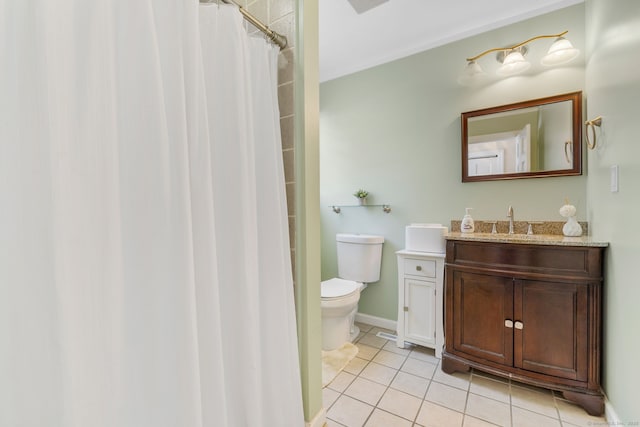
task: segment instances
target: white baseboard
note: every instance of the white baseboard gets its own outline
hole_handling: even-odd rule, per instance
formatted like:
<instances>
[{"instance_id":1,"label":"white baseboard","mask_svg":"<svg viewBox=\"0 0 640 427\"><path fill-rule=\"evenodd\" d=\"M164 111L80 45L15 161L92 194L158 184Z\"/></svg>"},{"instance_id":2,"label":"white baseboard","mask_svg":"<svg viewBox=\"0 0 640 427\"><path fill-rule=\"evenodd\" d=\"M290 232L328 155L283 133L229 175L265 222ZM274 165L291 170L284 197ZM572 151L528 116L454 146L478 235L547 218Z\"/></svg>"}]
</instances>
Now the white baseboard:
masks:
<instances>
[{"instance_id":1,"label":"white baseboard","mask_svg":"<svg viewBox=\"0 0 640 427\"><path fill-rule=\"evenodd\" d=\"M620 419L614 409L612 403L605 397L605 403L604 401L605 409L605 418L608 425L613 426L622 425L626 425Z\"/></svg>"},{"instance_id":2,"label":"white baseboard","mask_svg":"<svg viewBox=\"0 0 640 427\"><path fill-rule=\"evenodd\" d=\"M320 410L312 420L308 422L305 422L305 427L322 427L325 425L326 421L326 411L323 407Z\"/></svg>"},{"instance_id":3,"label":"white baseboard","mask_svg":"<svg viewBox=\"0 0 640 427\"><path fill-rule=\"evenodd\" d=\"M390 330L394 331L394 334L397 330L397 321L387 319L358 312L355 316L355 321Z\"/></svg>"}]
</instances>

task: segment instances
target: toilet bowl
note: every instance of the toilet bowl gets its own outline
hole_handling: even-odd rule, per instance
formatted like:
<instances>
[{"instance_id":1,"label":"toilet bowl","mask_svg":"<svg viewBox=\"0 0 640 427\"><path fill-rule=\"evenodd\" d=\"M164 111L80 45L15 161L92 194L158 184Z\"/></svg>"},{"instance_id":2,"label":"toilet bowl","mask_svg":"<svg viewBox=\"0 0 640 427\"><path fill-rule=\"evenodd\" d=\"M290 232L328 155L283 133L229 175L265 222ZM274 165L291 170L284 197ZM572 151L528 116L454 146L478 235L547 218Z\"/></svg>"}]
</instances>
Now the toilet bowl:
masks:
<instances>
[{"instance_id":1,"label":"toilet bowl","mask_svg":"<svg viewBox=\"0 0 640 427\"><path fill-rule=\"evenodd\" d=\"M359 329L354 325L354 320L357 309L361 291L364 287L364 284L353 281L336 278L321 282L322 339L322 344L323 350L328 351L338 348L346 342L350 342L354 340L359 333Z\"/></svg>"}]
</instances>

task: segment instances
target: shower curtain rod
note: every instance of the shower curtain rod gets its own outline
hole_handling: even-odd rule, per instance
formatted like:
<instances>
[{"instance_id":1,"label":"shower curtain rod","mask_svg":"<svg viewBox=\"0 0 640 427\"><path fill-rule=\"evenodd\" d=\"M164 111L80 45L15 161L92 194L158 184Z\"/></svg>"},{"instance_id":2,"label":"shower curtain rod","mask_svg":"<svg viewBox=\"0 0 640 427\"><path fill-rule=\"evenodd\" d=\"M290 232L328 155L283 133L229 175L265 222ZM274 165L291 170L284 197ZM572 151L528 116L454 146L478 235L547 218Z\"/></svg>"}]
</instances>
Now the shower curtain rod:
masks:
<instances>
[{"instance_id":1,"label":"shower curtain rod","mask_svg":"<svg viewBox=\"0 0 640 427\"><path fill-rule=\"evenodd\" d=\"M252 24L262 32L274 43L279 46L281 51L287 47L287 41L286 37L278 33L273 31L241 6L232 0L220 0L226 4L230 4L234 5L238 7L240 12L244 17L248 21ZM200 3L212 3L217 2L217 0L200 0Z\"/></svg>"}]
</instances>

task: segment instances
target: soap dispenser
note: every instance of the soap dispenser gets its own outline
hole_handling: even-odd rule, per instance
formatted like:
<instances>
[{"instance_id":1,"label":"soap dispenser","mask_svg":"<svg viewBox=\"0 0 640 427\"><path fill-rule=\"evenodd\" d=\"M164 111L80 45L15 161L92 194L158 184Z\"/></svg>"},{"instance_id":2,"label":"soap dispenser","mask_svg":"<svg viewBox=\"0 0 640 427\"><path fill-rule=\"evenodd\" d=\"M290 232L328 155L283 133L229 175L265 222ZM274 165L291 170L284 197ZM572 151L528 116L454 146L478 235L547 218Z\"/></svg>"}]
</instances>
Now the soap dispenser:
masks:
<instances>
[{"instance_id":1,"label":"soap dispenser","mask_svg":"<svg viewBox=\"0 0 640 427\"><path fill-rule=\"evenodd\" d=\"M472 210L472 208L465 208L465 214L461 222L461 230L459 230L463 233L473 233L475 229L474 225L474 221L470 214L470 210Z\"/></svg>"}]
</instances>

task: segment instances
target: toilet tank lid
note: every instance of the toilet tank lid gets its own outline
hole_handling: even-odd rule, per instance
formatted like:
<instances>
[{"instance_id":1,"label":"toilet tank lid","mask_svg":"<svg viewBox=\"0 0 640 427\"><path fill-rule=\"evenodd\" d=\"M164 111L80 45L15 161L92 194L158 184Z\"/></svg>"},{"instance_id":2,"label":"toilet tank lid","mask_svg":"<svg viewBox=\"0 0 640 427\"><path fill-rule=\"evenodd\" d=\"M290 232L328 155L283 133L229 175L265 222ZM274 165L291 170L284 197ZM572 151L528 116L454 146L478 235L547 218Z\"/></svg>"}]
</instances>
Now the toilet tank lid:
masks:
<instances>
[{"instance_id":1,"label":"toilet tank lid","mask_svg":"<svg viewBox=\"0 0 640 427\"><path fill-rule=\"evenodd\" d=\"M349 243L370 244L379 244L384 243L384 237L382 236L362 234L357 234L341 233L336 235L336 240L339 242Z\"/></svg>"}]
</instances>

